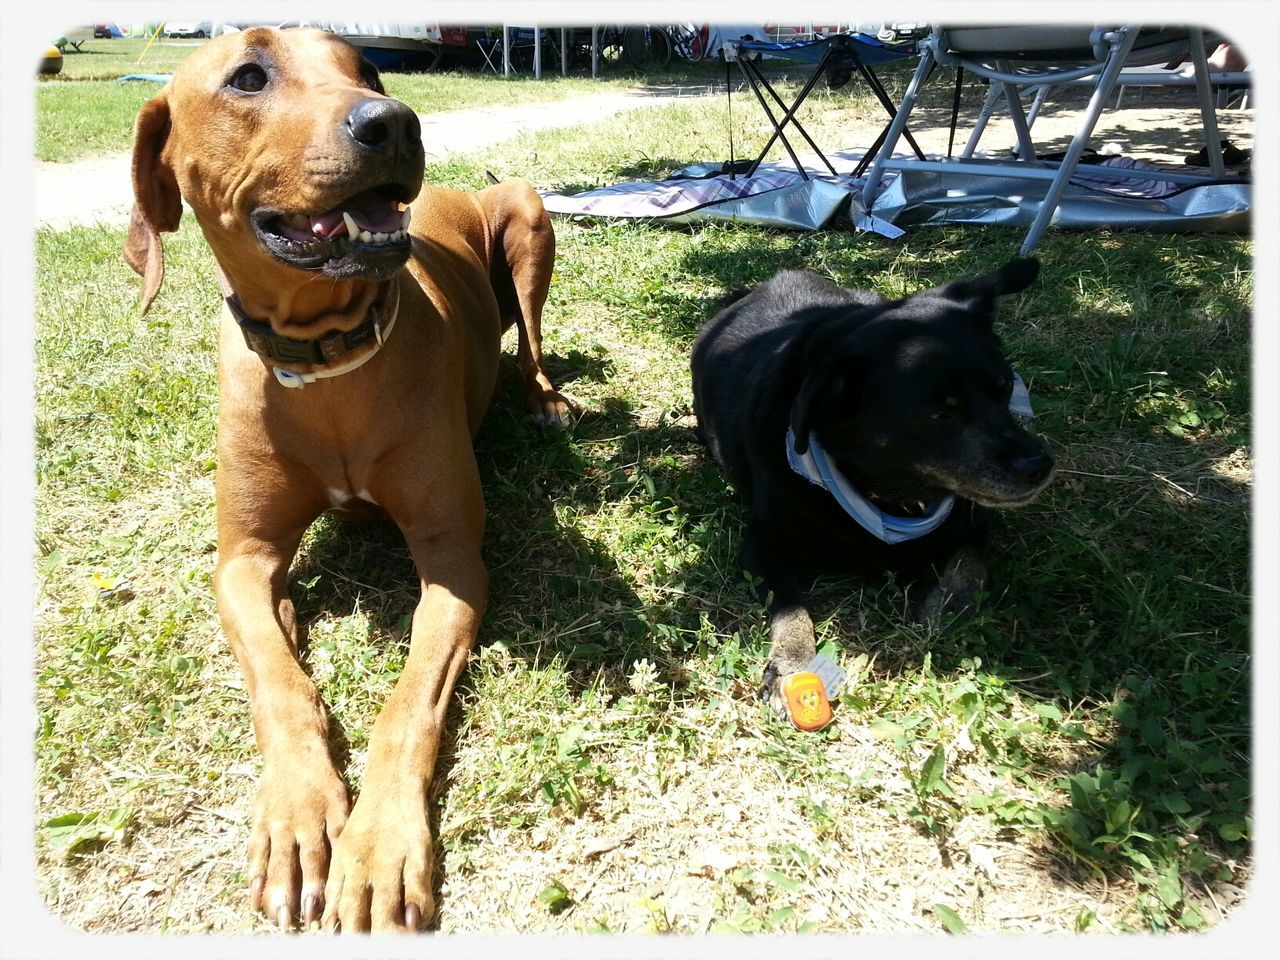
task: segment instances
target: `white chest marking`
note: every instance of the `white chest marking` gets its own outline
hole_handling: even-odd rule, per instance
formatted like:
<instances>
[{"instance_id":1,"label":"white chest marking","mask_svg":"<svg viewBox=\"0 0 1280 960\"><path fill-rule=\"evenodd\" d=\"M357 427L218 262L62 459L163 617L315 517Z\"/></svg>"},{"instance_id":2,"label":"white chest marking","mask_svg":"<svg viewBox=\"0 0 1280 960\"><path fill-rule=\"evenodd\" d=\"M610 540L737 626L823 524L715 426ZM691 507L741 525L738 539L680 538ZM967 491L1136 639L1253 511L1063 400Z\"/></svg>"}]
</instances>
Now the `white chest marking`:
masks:
<instances>
[{"instance_id":1,"label":"white chest marking","mask_svg":"<svg viewBox=\"0 0 1280 960\"><path fill-rule=\"evenodd\" d=\"M328 488L327 492L330 502L333 507L341 507L356 498L363 500L371 504L376 505L376 501L368 490L359 490L354 496L346 490L335 488Z\"/></svg>"}]
</instances>

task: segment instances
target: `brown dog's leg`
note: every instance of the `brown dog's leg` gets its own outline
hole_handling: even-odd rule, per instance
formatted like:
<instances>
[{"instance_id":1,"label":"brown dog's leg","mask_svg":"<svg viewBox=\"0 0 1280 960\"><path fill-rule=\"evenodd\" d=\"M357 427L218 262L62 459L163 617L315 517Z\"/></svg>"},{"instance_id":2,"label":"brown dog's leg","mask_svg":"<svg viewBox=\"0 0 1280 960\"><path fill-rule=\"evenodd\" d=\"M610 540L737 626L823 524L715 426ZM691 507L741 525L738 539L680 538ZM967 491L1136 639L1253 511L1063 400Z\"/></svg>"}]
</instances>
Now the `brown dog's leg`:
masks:
<instances>
[{"instance_id":1,"label":"brown dog's leg","mask_svg":"<svg viewBox=\"0 0 1280 960\"><path fill-rule=\"evenodd\" d=\"M237 521L236 510L219 502L219 559L214 578L222 625L239 660L246 680L258 747L264 761L257 795L248 853L247 875L252 903L284 929L299 915L304 925L319 918L330 849L344 827L349 807L346 786L335 770L329 754L327 715L316 689L299 664L294 610L286 591L286 574L308 520L284 524L280 532L253 534Z\"/></svg>"},{"instance_id":2,"label":"brown dog's leg","mask_svg":"<svg viewBox=\"0 0 1280 960\"><path fill-rule=\"evenodd\" d=\"M541 318L551 282L555 251L555 237L550 219L537 193L525 182L511 182L484 191L493 194L491 211L497 240L493 268L493 282L505 325L515 322L518 335L518 361L525 380L530 411L535 418L548 423L567 422L570 406L555 388L546 372L541 351Z\"/></svg>"},{"instance_id":3,"label":"brown dog's leg","mask_svg":"<svg viewBox=\"0 0 1280 960\"><path fill-rule=\"evenodd\" d=\"M374 725L360 794L334 851L326 891L323 927L346 932L416 930L433 916L435 908L432 886L433 849L428 817L428 797L447 709L454 686L472 648L487 601L488 579L479 553L483 521L478 482L473 482L474 505L454 503L454 510L438 509L432 522L400 522L419 573L422 595L413 615L409 653L404 670ZM387 501L393 517L398 514L394 501Z\"/></svg>"}]
</instances>

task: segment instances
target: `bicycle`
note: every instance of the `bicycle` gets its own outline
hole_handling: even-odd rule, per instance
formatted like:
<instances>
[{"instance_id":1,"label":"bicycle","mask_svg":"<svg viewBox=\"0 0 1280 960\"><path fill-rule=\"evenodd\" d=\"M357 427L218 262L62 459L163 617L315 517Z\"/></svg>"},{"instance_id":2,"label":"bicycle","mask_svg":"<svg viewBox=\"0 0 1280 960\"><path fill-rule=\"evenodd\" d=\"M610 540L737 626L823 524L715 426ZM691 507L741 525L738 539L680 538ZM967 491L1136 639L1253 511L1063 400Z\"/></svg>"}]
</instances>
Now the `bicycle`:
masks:
<instances>
[{"instance_id":1,"label":"bicycle","mask_svg":"<svg viewBox=\"0 0 1280 960\"><path fill-rule=\"evenodd\" d=\"M682 59L691 62L696 62L708 58L707 39L707 27L685 23L669 25L663 28L668 35L674 49L674 53Z\"/></svg>"},{"instance_id":2,"label":"bicycle","mask_svg":"<svg viewBox=\"0 0 1280 960\"><path fill-rule=\"evenodd\" d=\"M668 66L672 58L673 46L671 38L663 27L646 24L621 28L621 38L622 52L627 61L637 68L643 70L663 69Z\"/></svg>"},{"instance_id":3,"label":"bicycle","mask_svg":"<svg viewBox=\"0 0 1280 960\"><path fill-rule=\"evenodd\" d=\"M601 25L596 33L601 59L623 63L643 71L659 70L668 67L675 54L688 61L703 59L706 40L698 28L690 24L666 25L615 25ZM586 28L574 28L570 33L568 41L572 62L576 64L591 62L591 31Z\"/></svg>"}]
</instances>

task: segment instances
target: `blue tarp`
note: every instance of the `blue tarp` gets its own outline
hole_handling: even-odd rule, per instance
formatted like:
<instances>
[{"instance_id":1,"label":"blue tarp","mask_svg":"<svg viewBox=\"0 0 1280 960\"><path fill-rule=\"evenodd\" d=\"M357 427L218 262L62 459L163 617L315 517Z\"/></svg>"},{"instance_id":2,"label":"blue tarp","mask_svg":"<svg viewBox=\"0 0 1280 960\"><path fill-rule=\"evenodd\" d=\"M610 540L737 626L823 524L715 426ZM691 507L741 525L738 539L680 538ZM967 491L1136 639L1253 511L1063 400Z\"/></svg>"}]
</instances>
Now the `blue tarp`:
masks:
<instances>
[{"instance_id":1,"label":"blue tarp","mask_svg":"<svg viewBox=\"0 0 1280 960\"><path fill-rule=\"evenodd\" d=\"M844 43L865 64L882 64L915 55L916 47L914 43L899 43L887 44L874 37L858 33L836 34L809 41L768 42L751 39L740 39L733 41L740 51L756 51L763 55L813 63L817 63L824 55L828 46L837 42Z\"/></svg>"}]
</instances>

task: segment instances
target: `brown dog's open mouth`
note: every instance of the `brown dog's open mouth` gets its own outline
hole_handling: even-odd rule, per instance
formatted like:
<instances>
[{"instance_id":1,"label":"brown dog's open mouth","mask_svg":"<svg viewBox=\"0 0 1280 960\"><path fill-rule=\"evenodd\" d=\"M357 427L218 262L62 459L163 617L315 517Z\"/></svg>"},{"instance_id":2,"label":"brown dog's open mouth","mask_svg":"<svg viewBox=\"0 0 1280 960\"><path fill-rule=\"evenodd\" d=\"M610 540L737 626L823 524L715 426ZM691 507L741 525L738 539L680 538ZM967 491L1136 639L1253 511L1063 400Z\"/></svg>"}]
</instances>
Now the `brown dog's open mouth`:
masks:
<instances>
[{"instance_id":1,"label":"brown dog's open mouth","mask_svg":"<svg viewBox=\"0 0 1280 960\"><path fill-rule=\"evenodd\" d=\"M390 185L355 195L332 209L319 213L290 212L261 207L251 214L250 221L264 249L279 261L301 269L319 270L332 277L384 277L402 265L407 258L410 246L408 227L411 215L409 207L401 207L400 197L408 195L402 188Z\"/></svg>"}]
</instances>

